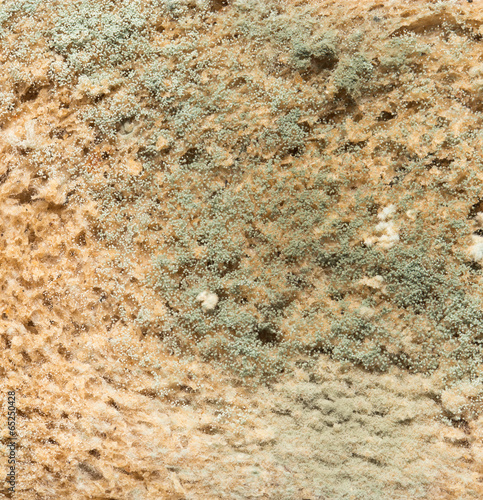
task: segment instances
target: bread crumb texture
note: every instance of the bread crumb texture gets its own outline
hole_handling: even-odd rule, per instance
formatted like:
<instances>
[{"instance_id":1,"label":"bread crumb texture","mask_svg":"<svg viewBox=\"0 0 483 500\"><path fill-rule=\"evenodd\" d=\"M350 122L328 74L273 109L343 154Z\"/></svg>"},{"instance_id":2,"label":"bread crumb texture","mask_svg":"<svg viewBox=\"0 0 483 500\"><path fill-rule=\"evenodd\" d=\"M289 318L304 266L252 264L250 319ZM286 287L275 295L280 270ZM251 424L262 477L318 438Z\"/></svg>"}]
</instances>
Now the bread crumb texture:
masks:
<instances>
[{"instance_id":1,"label":"bread crumb texture","mask_svg":"<svg viewBox=\"0 0 483 500\"><path fill-rule=\"evenodd\" d=\"M295 0L6 0L0 3L0 358L2 408L7 412L7 390L17 391L17 491L12 497L5 482L0 485L0 497L27 500L90 499L457 500L483 498L483 414L482 410L483 266L483 12L477 2L418 0L359 1ZM5 451L9 428L1 424L0 439ZM7 472L7 452L0 453L0 470Z\"/></svg>"}]
</instances>

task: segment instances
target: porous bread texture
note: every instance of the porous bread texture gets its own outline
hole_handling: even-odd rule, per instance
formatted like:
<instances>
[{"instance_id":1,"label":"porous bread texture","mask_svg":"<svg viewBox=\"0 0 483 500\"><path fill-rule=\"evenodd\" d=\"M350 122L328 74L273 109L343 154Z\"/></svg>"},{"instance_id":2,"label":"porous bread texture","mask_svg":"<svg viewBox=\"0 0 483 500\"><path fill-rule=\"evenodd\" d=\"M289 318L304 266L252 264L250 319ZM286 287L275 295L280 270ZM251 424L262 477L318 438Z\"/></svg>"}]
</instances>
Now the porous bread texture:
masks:
<instances>
[{"instance_id":1,"label":"porous bread texture","mask_svg":"<svg viewBox=\"0 0 483 500\"><path fill-rule=\"evenodd\" d=\"M454 499L482 497L481 334L483 324L479 237L482 209L481 62L482 12L466 2L220 1L40 1L4 1L0 7L0 252L1 389L17 391L19 446L18 499L158 498L405 499Z\"/></svg>"}]
</instances>

